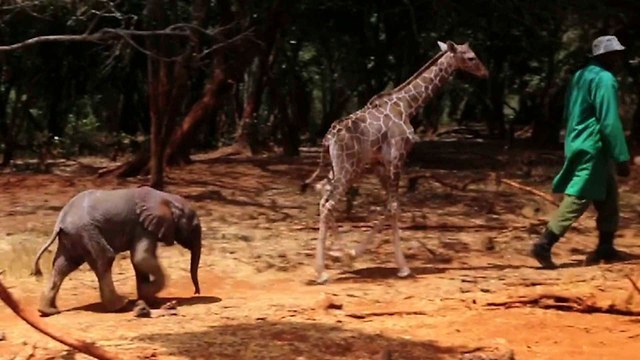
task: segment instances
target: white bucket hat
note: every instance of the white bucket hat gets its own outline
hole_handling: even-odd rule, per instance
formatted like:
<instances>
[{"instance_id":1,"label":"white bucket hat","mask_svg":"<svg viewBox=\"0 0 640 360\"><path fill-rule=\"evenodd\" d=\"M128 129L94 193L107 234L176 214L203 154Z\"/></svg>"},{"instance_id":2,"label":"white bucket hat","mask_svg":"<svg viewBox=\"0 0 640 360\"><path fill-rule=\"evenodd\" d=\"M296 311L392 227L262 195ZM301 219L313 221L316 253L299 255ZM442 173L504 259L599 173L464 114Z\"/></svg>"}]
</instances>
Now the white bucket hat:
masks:
<instances>
[{"instance_id":1,"label":"white bucket hat","mask_svg":"<svg viewBox=\"0 0 640 360\"><path fill-rule=\"evenodd\" d=\"M614 36L601 36L594 40L592 44L592 56L595 56L610 52L617 51L625 50L625 47L621 45L617 38Z\"/></svg>"}]
</instances>

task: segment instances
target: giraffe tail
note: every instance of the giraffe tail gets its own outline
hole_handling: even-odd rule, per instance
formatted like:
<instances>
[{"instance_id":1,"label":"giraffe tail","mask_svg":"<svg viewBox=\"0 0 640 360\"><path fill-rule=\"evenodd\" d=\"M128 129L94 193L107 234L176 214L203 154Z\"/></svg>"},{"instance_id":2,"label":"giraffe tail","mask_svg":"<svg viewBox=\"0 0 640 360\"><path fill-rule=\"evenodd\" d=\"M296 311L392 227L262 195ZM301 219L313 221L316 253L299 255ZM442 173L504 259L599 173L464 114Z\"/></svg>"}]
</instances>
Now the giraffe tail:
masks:
<instances>
[{"instance_id":1,"label":"giraffe tail","mask_svg":"<svg viewBox=\"0 0 640 360\"><path fill-rule=\"evenodd\" d=\"M313 183L328 166L330 157L329 154L329 147L324 145L320 154L320 158L318 167L312 175L301 184L300 191L301 193L305 193L308 189L309 185Z\"/></svg>"}]
</instances>

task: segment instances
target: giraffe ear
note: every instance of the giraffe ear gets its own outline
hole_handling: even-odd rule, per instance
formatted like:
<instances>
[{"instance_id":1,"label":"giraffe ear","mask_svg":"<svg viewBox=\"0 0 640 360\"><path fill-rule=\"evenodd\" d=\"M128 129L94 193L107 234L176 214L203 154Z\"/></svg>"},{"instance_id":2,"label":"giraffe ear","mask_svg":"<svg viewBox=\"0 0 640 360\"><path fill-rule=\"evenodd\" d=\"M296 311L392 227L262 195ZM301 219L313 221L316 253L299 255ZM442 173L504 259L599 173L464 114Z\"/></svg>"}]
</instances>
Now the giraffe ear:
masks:
<instances>
[{"instance_id":1,"label":"giraffe ear","mask_svg":"<svg viewBox=\"0 0 640 360\"><path fill-rule=\"evenodd\" d=\"M456 44L451 41L448 41L445 43L438 41L438 44L442 52L443 51L448 51L452 53L456 53L457 52L457 48Z\"/></svg>"},{"instance_id":2,"label":"giraffe ear","mask_svg":"<svg viewBox=\"0 0 640 360\"><path fill-rule=\"evenodd\" d=\"M446 45L449 52L450 51L452 53L456 53L457 51L457 46L454 42L450 41L447 41Z\"/></svg>"}]
</instances>

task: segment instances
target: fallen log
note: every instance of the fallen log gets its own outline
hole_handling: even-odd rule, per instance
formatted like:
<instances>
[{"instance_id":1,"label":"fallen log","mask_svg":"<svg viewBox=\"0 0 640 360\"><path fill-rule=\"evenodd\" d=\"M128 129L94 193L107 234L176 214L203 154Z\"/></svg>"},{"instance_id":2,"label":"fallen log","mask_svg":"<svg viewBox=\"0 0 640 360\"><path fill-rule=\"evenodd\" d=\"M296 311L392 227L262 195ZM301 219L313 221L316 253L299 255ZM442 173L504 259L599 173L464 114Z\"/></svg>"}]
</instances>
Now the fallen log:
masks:
<instances>
[{"instance_id":1,"label":"fallen log","mask_svg":"<svg viewBox=\"0 0 640 360\"><path fill-rule=\"evenodd\" d=\"M117 356L101 348L94 344L80 340L73 339L65 335L59 335L48 329L38 317L26 311L20 305L13 297L0 280L0 299L19 317L32 327L53 339L73 349L99 360L115 360L119 359Z\"/></svg>"}]
</instances>

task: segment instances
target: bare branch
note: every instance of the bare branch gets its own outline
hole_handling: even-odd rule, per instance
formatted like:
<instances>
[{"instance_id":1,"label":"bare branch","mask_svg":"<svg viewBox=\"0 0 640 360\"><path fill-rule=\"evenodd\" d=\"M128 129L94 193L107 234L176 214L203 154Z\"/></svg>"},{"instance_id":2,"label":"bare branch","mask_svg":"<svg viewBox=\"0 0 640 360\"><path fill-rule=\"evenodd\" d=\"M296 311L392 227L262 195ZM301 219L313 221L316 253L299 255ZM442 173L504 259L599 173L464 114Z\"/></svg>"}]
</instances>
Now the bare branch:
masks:
<instances>
[{"instance_id":1,"label":"bare branch","mask_svg":"<svg viewBox=\"0 0 640 360\"><path fill-rule=\"evenodd\" d=\"M42 15L33 12L30 8L41 4L37 2L31 2L29 3L17 3L12 5L8 5L0 7L0 11L5 11L7 10L12 11L8 15L4 16L3 21L5 21L9 19L16 14L22 11L34 17L46 20L51 20L51 19Z\"/></svg>"},{"instance_id":2,"label":"bare branch","mask_svg":"<svg viewBox=\"0 0 640 360\"><path fill-rule=\"evenodd\" d=\"M29 39L23 42L10 45L0 46L0 52L4 52L17 50L23 48L41 43L52 42L100 42L104 40L103 36L96 34L91 34L89 35L53 35L41 36Z\"/></svg>"},{"instance_id":3,"label":"bare branch","mask_svg":"<svg viewBox=\"0 0 640 360\"><path fill-rule=\"evenodd\" d=\"M256 39L252 36L253 29L248 29L248 30L238 35L223 42L208 48L197 55L198 58L201 58L222 47L229 45L229 44L245 38L251 39L253 41L262 45L262 42Z\"/></svg>"},{"instance_id":4,"label":"bare branch","mask_svg":"<svg viewBox=\"0 0 640 360\"><path fill-rule=\"evenodd\" d=\"M208 30L194 24L183 23L180 23L169 26L164 30L173 30L182 29L195 30L211 37L217 36L218 33L223 32L237 25L233 23L211 30Z\"/></svg>"},{"instance_id":5,"label":"bare branch","mask_svg":"<svg viewBox=\"0 0 640 360\"><path fill-rule=\"evenodd\" d=\"M182 54L172 57L164 57L156 54L150 51L145 49L141 46L136 43L128 36L122 33L118 33L125 41L141 52L157 60L172 62L170 61L176 61L183 57L186 54Z\"/></svg>"},{"instance_id":6,"label":"bare branch","mask_svg":"<svg viewBox=\"0 0 640 360\"><path fill-rule=\"evenodd\" d=\"M108 40L114 36L119 36L140 50L143 51L138 45L132 42L129 36L159 36L163 35L189 38L192 34L191 30L197 30L210 37L216 37L223 30L231 26L209 30L194 25L183 23L178 23L161 30L135 30L107 28L102 29L92 34L72 35L50 35L35 37L16 44L6 45L0 46L0 52L13 51L40 43L49 42L102 42ZM253 29L249 29L241 34L210 49L206 52L209 52L233 41L246 37Z\"/></svg>"},{"instance_id":7,"label":"bare branch","mask_svg":"<svg viewBox=\"0 0 640 360\"><path fill-rule=\"evenodd\" d=\"M0 7L0 11L3 10L10 10L23 8L38 5L38 3L36 2L32 2L30 3L21 3L10 5L8 5Z\"/></svg>"}]
</instances>

